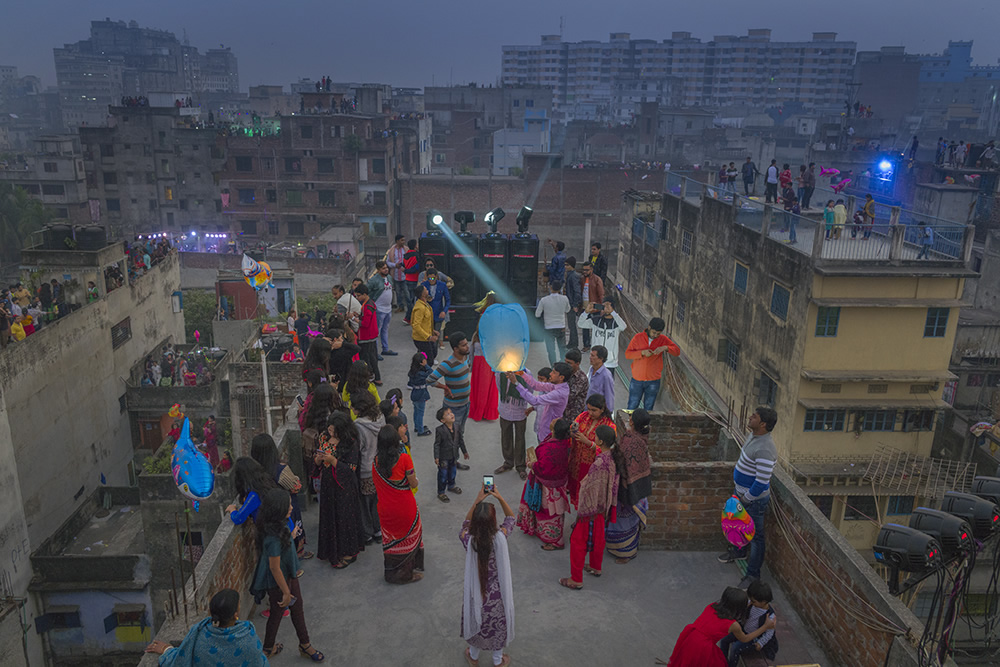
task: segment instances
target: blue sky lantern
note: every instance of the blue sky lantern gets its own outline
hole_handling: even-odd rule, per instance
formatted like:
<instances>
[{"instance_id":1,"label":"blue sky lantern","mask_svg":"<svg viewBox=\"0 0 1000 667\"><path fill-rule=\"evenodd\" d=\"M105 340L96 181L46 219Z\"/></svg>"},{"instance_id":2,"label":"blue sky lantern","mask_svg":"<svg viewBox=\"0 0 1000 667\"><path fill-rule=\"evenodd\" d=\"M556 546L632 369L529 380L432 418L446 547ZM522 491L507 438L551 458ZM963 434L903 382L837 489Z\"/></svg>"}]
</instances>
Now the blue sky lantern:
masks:
<instances>
[{"instance_id":1,"label":"blue sky lantern","mask_svg":"<svg viewBox=\"0 0 1000 667\"><path fill-rule=\"evenodd\" d=\"M190 437L190 422L186 417L181 432L173 451L171 464L172 472L176 485L183 495L193 500L196 512L198 508L198 501L210 497L214 490L214 472L211 464L205 455L197 449Z\"/></svg>"},{"instance_id":2,"label":"blue sky lantern","mask_svg":"<svg viewBox=\"0 0 1000 667\"><path fill-rule=\"evenodd\" d=\"M486 360L494 370L502 372L523 370L529 349L530 338L527 318L523 308L516 304L493 304L484 311L479 321L479 337Z\"/></svg>"}]
</instances>

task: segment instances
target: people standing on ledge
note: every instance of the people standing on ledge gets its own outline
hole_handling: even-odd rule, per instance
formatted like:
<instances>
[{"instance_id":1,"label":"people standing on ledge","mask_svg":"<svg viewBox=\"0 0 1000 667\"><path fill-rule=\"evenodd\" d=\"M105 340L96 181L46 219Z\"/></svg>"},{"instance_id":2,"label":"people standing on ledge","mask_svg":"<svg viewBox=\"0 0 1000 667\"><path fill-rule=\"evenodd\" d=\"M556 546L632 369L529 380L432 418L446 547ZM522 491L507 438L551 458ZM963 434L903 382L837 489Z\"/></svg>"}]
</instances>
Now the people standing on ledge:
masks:
<instances>
[{"instance_id":1,"label":"people standing on ledge","mask_svg":"<svg viewBox=\"0 0 1000 667\"><path fill-rule=\"evenodd\" d=\"M681 350L672 340L663 334L665 323L663 319L654 316L650 321L647 329L636 334L629 343L625 354L626 358L632 361L631 372L632 378L630 382L627 409L634 411L642 401L642 407L648 411L652 411L660 387L663 368L663 353L666 352L673 356L679 356Z\"/></svg>"}]
</instances>

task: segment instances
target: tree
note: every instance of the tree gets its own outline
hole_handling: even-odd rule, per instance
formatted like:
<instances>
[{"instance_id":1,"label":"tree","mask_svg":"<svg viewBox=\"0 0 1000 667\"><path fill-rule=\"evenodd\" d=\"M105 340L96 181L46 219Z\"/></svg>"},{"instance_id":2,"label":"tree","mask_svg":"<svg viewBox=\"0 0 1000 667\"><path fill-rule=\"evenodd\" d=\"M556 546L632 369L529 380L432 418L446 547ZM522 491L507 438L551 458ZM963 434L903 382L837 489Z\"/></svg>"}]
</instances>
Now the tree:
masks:
<instances>
[{"instance_id":1,"label":"tree","mask_svg":"<svg viewBox=\"0 0 1000 667\"><path fill-rule=\"evenodd\" d=\"M356 154L361 150L363 145L360 137L356 134L352 133L345 138L344 143L344 149L348 152Z\"/></svg>"},{"instance_id":2,"label":"tree","mask_svg":"<svg viewBox=\"0 0 1000 667\"><path fill-rule=\"evenodd\" d=\"M183 290L183 309L185 324L185 331L186 341L191 344L195 343L194 330L200 331L202 345L209 345L212 341L212 323L216 316L218 308L215 293L203 290Z\"/></svg>"},{"instance_id":3,"label":"tree","mask_svg":"<svg viewBox=\"0 0 1000 667\"><path fill-rule=\"evenodd\" d=\"M30 235L38 230L51 219L51 212L44 209L41 202L30 198L26 191L21 188L8 183L0 183L0 263L18 263L20 259L20 252Z\"/></svg>"}]
</instances>

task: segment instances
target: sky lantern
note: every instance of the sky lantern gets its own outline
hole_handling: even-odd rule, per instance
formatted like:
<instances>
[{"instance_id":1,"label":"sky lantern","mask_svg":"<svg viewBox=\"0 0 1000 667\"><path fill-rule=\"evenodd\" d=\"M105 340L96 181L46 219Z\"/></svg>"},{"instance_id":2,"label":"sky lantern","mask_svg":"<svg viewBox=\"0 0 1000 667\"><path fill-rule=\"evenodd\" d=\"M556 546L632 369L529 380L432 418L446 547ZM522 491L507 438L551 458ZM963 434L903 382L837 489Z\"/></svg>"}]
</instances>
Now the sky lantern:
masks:
<instances>
[{"instance_id":1,"label":"sky lantern","mask_svg":"<svg viewBox=\"0 0 1000 667\"><path fill-rule=\"evenodd\" d=\"M527 318L523 308L516 304L493 304L484 311L479 320L479 337L486 360L495 371L503 372L523 370L529 349L530 338Z\"/></svg>"}]
</instances>

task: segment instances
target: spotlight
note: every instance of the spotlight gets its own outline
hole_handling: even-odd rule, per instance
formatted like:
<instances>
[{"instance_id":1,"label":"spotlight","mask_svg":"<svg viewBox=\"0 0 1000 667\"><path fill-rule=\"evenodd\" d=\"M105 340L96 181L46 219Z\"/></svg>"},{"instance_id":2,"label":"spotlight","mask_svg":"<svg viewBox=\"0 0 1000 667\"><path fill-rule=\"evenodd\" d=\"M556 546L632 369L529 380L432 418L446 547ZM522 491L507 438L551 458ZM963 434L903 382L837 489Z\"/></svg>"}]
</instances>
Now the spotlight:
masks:
<instances>
[{"instance_id":1,"label":"spotlight","mask_svg":"<svg viewBox=\"0 0 1000 667\"><path fill-rule=\"evenodd\" d=\"M529 221L533 213L533 209L527 206L522 206L517 216L516 220L518 233L526 233L528 229Z\"/></svg>"},{"instance_id":2,"label":"spotlight","mask_svg":"<svg viewBox=\"0 0 1000 667\"><path fill-rule=\"evenodd\" d=\"M887 160L882 160L878 166L881 171L886 172L890 171L892 168L892 163Z\"/></svg>"},{"instance_id":3,"label":"spotlight","mask_svg":"<svg viewBox=\"0 0 1000 667\"><path fill-rule=\"evenodd\" d=\"M914 510L910 518L910 528L918 530L929 535L938 541L942 548L943 557L947 558L958 552L970 549L973 545L972 530L966 521L954 515L931 509L920 507Z\"/></svg>"},{"instance_id":4,"label":"spotlight","mask_svg":"<svg viewBox=\"0 0 1000 667\"><path fill-rule=\"evenodd\" d=\"M475 214L471 211L457 211L454 215L454 220L460 227L461 232L467 232L467 225L475 222Z\"/></svg>"},{"instance_id":5,"label":"spotlight","mask_svg":"<svg viewBox=\"0 0 1000 667\"><path fill-rule=\"evenodd\" d=\"M941 547L937 541L929 535L915 529L892 523L884 525L880 530L873 550L876 561L907 572L923 572L931 570L941 565L942 561Z\"/></svg>"},{"instance_id":6,"label":"spotlight","mask_svg":"<svg viewBox=\"0 0 1000 667\"><path fill-rule=\"evenodd\" d=\"M505 217L505 213L502 208L498 207L487 213L484 217L484 221L490 229L491 233L496 233L498 223Z\"/></svg>"},{"instance_id":7,"label":"spotlight","mask_svg":"<svg viewBox=\"0 0 1000 667\"><path fill-rule=\"evenodd\" d=\"M1000 526L1000 509L992 502L974 495L951 491L947 491L942 501L941 510L965 520L971 525L975 537L981 540L986 538Z\"/></svg>"},{"instance_id":8,"label":"spotlight","mask_svg":"<svg viewBox=\"0 0 1000 667\"><path fill-rule=\"evenodd\" d=\"M432 209L427 212L426 219L427 229L430 231L437 231L438 227L443 224L444 219L441 213L438 210Z\"/></svg>"},{"instance_id":9,"label":"spotlight","mask_svg":"<svg viewBox=\"0 0 1000 667\"><path fill-rule=\"evenodd\" d=\"M1000 505L1000 478L984 476L978 476L974 478L972 489L972 494L978 496L996 504Z\"/></svg>"}]
</instances>

